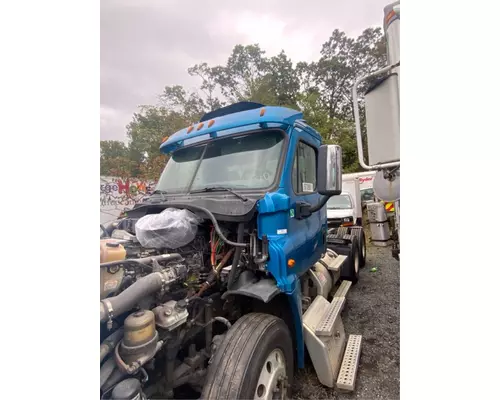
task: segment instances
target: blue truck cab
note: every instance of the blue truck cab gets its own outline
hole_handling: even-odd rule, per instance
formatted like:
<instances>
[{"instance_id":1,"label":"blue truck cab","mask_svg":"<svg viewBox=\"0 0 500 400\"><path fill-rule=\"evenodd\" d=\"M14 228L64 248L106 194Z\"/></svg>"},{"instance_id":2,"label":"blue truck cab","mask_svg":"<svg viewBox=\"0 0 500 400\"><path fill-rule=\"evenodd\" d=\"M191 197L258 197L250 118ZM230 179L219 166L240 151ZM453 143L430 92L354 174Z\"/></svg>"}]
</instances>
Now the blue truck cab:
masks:
<instances>
[{"instance_id":1,"label":"blue truck cab","mask_svg":"<svg viewBox=\"0 0 500 400\"><path fill-rule=\"evenodd\" d=\"M333 388L334 378L339 372L341 352L345 349L345 337L339 315L349 286L340 286L341 295L334 297L333 287L344 276L352 278L355 262L345 263L348 257L331 250L336 240L338 247L348 239L352 255L357 254L355 239L348 235L333 235L327 226L326 203L330 197L342 193L342 154L339 146L322 144L321 135L304 121L302 113L292 109L249 102L240 102L205 114L199 121L165 138L159 148L169 158L152 195L127 212L127 218L138 226L149 217L181 208L198 217L196 238L187 246L159 249L160 255L126 261L135 266L153 262L152 273L134 283L116 296L101 300L101 325L107 321L111 327L117 308L122 313L136 304L141 295L159 290L154 300L148 300L156 316L157 337L166 336L165 343L172 343L167 351L166 392L163 396L172 397L176 386L185 380L198 387L200 378L187 378L187 373L206 377L202 386L202 398L272 398L272 392L289 391L294 366L303 368L307 346L321 382ZM120 359L121 369L130 375L155 354L162 354L164 344L157 345L155 350L124 369L124 361ZM180 337L191 338L198 337L198 342L172 340L172 329L184 331ZM190 358L201 340L206 349L184 366L185 357ZM198 320L201 314L197 307L206 306L204 322ZM145 318L131 313L123 323L127 332L127 319ZM162 235L152 227L156 222L148 225L152 235ZM222 321L227 332L221 333L217 323ZM175 229L171 230L163 235L176 235ZM186 226L187 221L178 221L178 226ZM190 346L189 352L182 350L184 346Z\"/></svg>"},{"instance_id":2,"label":"blue truck cab","mask_svg":"<svg viewBox=\"0 0 500 400\"><path fill-rule=\"evenodd\" d=\"M304 121L302 113L289 108L266 106L257 103L243 102L223 108L207 114L198 122L168 137L161 145L161 152L172 155L157 185L158 197L179 201L185 195L184 201L205 206L220 218L237 221L248 219L251 213L256 216L257 237L260 241L268 239L268 253L264 268L276 281L277 288L289 296L294 313L298 342L302 342L301 308L299 279L326 251L327 220L325 207L320 207L317 211L307 214L307 207L318 205L327 195L339 194L341 181L340 148L330 145L336 165L329 164L330 171L326 171L327 165L325 156L320 161L321 135ZM217 191L217 187L228 188L244 196L245 202L223 190ZM303 346L299 345L299 364L303 365ZM319 193L318 178L322 180L324 196ZM216 188L207 193L206 188ZM328 148L324 146L325 155Z\"/></svg>"}]
</instances>

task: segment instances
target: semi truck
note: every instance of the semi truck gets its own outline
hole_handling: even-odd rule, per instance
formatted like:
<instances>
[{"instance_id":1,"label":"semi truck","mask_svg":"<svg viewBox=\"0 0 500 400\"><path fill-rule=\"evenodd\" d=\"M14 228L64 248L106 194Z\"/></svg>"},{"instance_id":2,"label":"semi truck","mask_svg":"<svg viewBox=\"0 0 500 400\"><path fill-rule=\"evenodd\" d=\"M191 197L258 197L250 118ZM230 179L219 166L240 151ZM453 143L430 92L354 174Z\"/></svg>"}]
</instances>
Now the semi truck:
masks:
<instances>
[{"instance_id":1,"label":"semi truck","mask_svg":"<svg viewBox=\"0 0 500 400\"><path fill-rule=\"evenodd\" d=\"M379 70L357 78L352 88L352 95L358 155L360 166L367 171L375 171L375 175L373 187L375 196L382 200L393 204L394 223L392 224L393 256L399 260L400 246L400 115L400 103L399 99L400 87L400 2L398 1L385 6L383 23L387 52L387 65ZM368 163L365 159L359 104L359 98L358 89L362 83L369 85L364 94L365 117L367 141Z\"/></svg>"},{"instance_id":2,"label":"semi truck","mask_svg":"<svg viewBox=\"0 0 500 400\"><path fill-rule=\"evenodd\" d=\"M346 305L348 289L359 279L359 226L327 228L327 201L342 194L342 151L339 146L322 144L321 135L305 121L300 111L248 102L241 102L207 113L197 122L164 139L159 149L170 157L153 193L128 211L120 229L128 233L101 240L100 357L100 395L102 399L196 398L207 399L280 399L290 397L294 372L305 367L307 352L320 382L327 387L354 391L362 341L362 335L346 334L341 316Z\"/></svg>"}]
</instances>

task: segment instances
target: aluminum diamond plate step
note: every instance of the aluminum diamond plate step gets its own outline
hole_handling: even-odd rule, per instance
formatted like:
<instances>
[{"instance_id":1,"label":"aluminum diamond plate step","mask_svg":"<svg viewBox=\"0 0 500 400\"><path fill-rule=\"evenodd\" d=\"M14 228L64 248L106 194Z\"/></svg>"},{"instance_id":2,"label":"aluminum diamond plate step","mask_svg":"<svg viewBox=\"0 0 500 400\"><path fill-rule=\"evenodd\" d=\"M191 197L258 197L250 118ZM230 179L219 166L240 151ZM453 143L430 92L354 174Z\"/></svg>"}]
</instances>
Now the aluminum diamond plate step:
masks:
<instances>
[{"instance_id":1,"label":"aluminum diamond plate step","mask_svg":"<svg viewBox=\"0 0 500 400\"><path fill-rule=\"evenodd\" d=\"M339 287L335 293L334 295L334 299L335 298L347 297L346 296L353 282L345 280L343 281L342 281Z\"/></svg>"},{"instance_id":2,"label":"aluminum diamond plate step","mask_svg":"<svg viewBox=\"0 0 500 400\"><path fill-rule=\"evenodd\" d=\"M357 371L360 357L362 336L360 335L349 335L342 363L336 385L339 390L348 391L352 391L354 390Z\"/></svg>"},{"instance_id":3,"label":"aluminum diamond plate step","mask_svg":"<svg viewBox=\"0 0 500 400\"><path fill-rule=\"evenodd\" d=\"M315 334L318 336L332 336L333 332L334 325L337 318L339 317L344 305L345 299L344 297L338 297L333 299L324 315L323 316L315 330Z\"/></svg>"}]
</instances>

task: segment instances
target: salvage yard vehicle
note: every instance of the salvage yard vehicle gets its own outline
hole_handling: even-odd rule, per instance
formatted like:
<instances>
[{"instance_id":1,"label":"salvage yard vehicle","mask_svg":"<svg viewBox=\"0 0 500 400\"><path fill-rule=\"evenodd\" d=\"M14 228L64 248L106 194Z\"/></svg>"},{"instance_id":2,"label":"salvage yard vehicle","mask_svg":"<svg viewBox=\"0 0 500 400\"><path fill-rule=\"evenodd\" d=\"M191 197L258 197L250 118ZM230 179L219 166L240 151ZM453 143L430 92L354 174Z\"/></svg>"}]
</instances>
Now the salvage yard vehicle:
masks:
<instances>
[{"instance_id":1,"label":"salvage yard vehicle","mask_svg":"<svg viewBox=\"0 0 500 400\"><path fill-rule=\"evenodd\" d=\"M321 135L304 121L301 113L292 109L242 102L208 113L198 122L166 138L159 148L170 157L153 194L129 211L118 232L101 241L100 357L101 399L195 398L210 399L272 399L289 397L295 368L304 368L307 350L321 384L342 390L353 391L361 348L361 335L346 335L341 317L350 285L357 281L359 264L358 237L327 228L327 201L342 193L342 152L339 146L322 144Z\"/></svg>"}]
</instances>

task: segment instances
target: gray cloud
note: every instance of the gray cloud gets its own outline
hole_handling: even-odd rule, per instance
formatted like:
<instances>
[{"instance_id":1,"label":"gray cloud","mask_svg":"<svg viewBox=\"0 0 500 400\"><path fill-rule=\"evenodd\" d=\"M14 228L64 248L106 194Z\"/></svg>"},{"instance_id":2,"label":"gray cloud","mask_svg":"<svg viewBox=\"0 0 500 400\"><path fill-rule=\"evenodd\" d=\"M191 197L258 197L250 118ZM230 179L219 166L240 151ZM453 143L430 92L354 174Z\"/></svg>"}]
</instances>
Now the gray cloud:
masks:
<instances>
[{"instance_id":1,"label":"gray cloud","mask_svg":"<svg viewBox=\"0 0 500 400\"><path fill-rule=\"evenodd\" d=\"M199 81L187 74L187 68L199 62L215 64L224 62L235 45L257 43L271 55L284 49L293 61L312 60L317 58L322 45L334 29L338 28L354 36L367 27L381 25L383 8L390 0L317 0L309 3L297 0L271 0L248 3L226 0L210 1L146 0L101 0L101 139L125 140L125 128L140 104L156 104L157 98L165 85L179 84L194 89Z\"/></svg>"}]
</instances>

